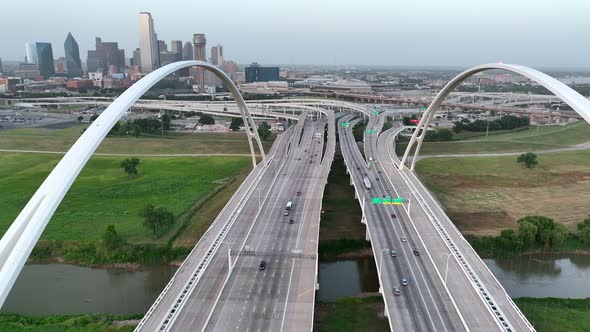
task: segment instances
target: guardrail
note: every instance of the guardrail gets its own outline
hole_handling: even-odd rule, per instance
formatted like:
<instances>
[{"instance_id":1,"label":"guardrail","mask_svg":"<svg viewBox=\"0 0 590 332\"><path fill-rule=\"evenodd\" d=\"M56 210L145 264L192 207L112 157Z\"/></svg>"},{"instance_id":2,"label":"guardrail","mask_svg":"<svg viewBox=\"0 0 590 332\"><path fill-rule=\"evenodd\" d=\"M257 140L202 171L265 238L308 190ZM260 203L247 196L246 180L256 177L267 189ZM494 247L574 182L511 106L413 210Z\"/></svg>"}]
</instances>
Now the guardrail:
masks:
<instances>
[{"instance_id":1,"label":"guardrail","mask_svg":"<svg viewBox=\"0 0 590 332\"><path fill-rule=\"evenodd\" d=\"M449 235L443 226L430 208L427 203L413 183L403 171L398 172L426 214L429 219L432 223L445 244L461 267L463 271L478 294L500 326L507 332L515 331L503 312L499 307L475 271L467 261L464 256ZM516 311L524 320L529 328L534 332L534 329L518 309ZM451 222L454 230L460 234L455 225ZM390 155L391 162L395 164L394 160ZM511 304L516 308L515 304L510 300Z\"/></svg>"},{"instance_id":2,"label":"guardrail","mask_svg":"<svg viewBox=\"0 0 590 332\"><path fill-rule=\"evenodd\" d=\"M217 240L210 246L207 254L198 267L193 273L193 277L186 283L183 292L179 296L183 305L185 297L191 292L186 292L188 288L192 291L200 278L201 273L205 259L209 264L209 259L217 252L219 241L221 235L225 236L224 230L230 230L227 227L230 221L233 226L233 220L236 215L236 210L241 209L243 204L248 200L243 195L244 190L249 191L248 199L252 192L250 189L257 184L265 173L274 158L276 150L271 147L271 155L267 157L269 162L267 166L259 164L261 168L250 173L246 178L243 183L247 183L252 180L253 182L245 188L241 186L222 209L216 218L202 236L166 286L144 316L134 331L140 331L174 283L176 276L183 269L202 241L207 238L208 233L212 230L227 210L229 206L232 206L237 198L242 194L242 198L236 207L230 218L224 227L217 236ZM170 313L174 315L179 311L179 303L177 298L175 303L167 316L163 321L166 324L161 324L160 331L165 331L170 321L166 322L167 318L171 318ZM278 146L282 141L284 134L281 137L275 146ZM256 177L253 181L251 177ZM214 251L212 254L212 247Z\"/></svg>"}]
</instances>

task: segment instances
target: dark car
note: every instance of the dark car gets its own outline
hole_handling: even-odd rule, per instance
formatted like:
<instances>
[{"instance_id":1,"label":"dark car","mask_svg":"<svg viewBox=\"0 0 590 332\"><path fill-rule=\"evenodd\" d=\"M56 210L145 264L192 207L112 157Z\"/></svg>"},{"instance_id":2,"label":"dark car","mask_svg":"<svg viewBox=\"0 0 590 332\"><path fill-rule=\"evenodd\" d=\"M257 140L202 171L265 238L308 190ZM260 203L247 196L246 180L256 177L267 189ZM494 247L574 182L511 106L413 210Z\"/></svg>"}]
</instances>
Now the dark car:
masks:
<instances>
[{"instance_id":1,"label":"dark car","mask_svg":"<svg viewBox=\"0 0 590 332\"><path fill-rule=\"evenodd\" d=\"M396 216L393 212L391 215L391 218L396 218Z\"/></svg>"},{"instance_id":2,"label":"dark car","mask_svg":"<svg viewBox=\"0 0 590 332\"><path fill-rule=\"evenodd\" d=\"M414 255L419 256L420 254L420 252L418 250L414 249L413 251Z\"/></svg>"},{"instance_id":3,"label":"dark car","mask_svg":"<svg viewBox=\"0 0 590 332\"><path fill-rule=\"evenodd\" d=\"M259 265L259 270L265 270L267 265L267 261L266 260L262 260Z\"/></svg>"},{"instance_id":4,"label":"dark car","mask_svg":"<svg viewBox=\"0 0 590 332\"><path fill-rule=\"evenodd\" d=\"M381 172L382 171L378 170L378 174L381 174Z\"/></svg>"},{"instance_id":5,"label":"dark car","mask_svg":"<svg viewBox=\"0 0 590 332\"><path fill-rule=\"evenodd\" d=\"M301 192L299 191L297 191L296 194L296 196L301 196Z\"/></svg>"},{"instance_id":6,"label":"dark car","mask_svg":"<svg viewBox=\"0 0 590 332\"><path fill-rule=\"evenodd\" d=\"M289 224L294 224L294 220L292 219L290 219L289 222Z\"/></svg>"}]
</instances>

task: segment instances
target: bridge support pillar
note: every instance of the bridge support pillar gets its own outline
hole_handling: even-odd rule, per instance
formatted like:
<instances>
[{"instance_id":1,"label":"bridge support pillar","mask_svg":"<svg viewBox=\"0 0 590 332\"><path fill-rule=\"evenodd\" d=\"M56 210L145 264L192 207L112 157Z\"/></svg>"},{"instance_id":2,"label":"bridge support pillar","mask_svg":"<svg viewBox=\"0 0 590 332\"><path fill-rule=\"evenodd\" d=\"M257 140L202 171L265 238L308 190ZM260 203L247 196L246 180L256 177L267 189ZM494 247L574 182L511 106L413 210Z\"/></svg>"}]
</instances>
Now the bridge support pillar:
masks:
<instances>
[{"instance_id":1,"label":"bridge support pillar","mask_svg":"<svg viewBox=\"0 0 590 332\"><path fill-rule=\"evenodd\" d=\"M370 240L370 235L367 227L366 229L366 241L370 241L371 239Z\"/></svg>"},{"instance_id":2,"label":"bridge support pillar","mask_svg":"<svg viewBox=\"0 0 590 332\"><path fill-rule=\"evenodd\" d=\"M387 307L384 306L384 316L387 317L388 317L388 314Z\"/></svg>"}]
</instances>

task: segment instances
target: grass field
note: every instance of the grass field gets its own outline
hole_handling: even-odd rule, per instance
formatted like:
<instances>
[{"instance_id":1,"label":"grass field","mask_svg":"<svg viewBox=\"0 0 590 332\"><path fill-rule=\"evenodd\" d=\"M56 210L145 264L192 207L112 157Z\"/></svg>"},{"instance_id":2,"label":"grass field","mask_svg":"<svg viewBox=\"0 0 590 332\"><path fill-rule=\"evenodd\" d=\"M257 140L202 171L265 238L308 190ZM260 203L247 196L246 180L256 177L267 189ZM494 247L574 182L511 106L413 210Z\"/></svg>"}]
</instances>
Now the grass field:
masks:
<instances>
[{"instance_id":1,"label":"grass field","mask_svg":"<svg viewBox=\"0 0 590 332\"><path fill-rule=\"evenodd\" d=\"M585 122L581 121L563 126L556 126L530 127L529 129L514 131L498 134L491 135L487 138L480 136L476 136L472 133L461 133L457 136L463 139L460 140L447 142L424 142L419 155L475 153L490 153L530 151L535 151L560 148L579 144L590 141L590 126ZM398 155L403 154L407 145L406 143L399 143L396 147Z\"/></svg>"},{"instance_id":2,"label":"grass field","mask_svg":"<svg viewBox=\"0 0 590 332\"><path fill-rule=\"evenodd\" d=\"M148 203L167 208L176 215L180 214L201 198L218 186L217 181L234 177L240 173L248 170L251 166L249 157L167 157L141 158L138 177L129 179L119 166L124 157L94 157L88 163L71 188L42 235L42 239L51 240L90 241L100 239L107 224L115 224L117 231L132 243L150 241L152 235L142 225L138 211ZM51 170L59 160L59 155L0 153L0 212L0 231L4 232Z\"/></svg>"},{"instance_id":3,"label":"grass field","mask_svg":"<svg viewBox=\"0 0 590 332\"><path fill-rule=\"evenodd\" d=\"M349 177L346 173L344 161L340 158L334 160L325 190L322 205L324 212L321 218L320 225L320 242L325 241L343 239L365 239L365 227L361 222L362 213L358 201L354 197L354 187L349 185Z\"/></svg>"},{"instance_id":4,"label":"grass field","mask_svg":"<svg viewBox=\"0 0 590 332\"><path fill-rule=\"evenodd\" d=\"M552 218L573 230L577 224L590 214L590 207L587 199L590 195L590 150L543 154L538 157L539 165L533 169L528 169L517 163L515 156L497 157L438 158L420 160L417 164L417 172L427 187L435 193L444 206L449 216L465 234L476 235L497 235L501 229L516 227L516 220L527 215L542 215Z\"/></svg>"},{"instance_id":5,"label":"grass field","mask_svg":"<svg viewBox=\"0 0 590 332\"><path fill-rule=\"evenodd\" d=\"M527 318L539 332L585 332L590 331L590 299L567 299L545 298L516 298L515 301L518 306L523 312Z\"/></svg>"},{"instance_id":6,"label":"grass field","mask_svg":"<svg viewBox=\"0 0 590 332\"><path fill-rule=\"evenodd\" d=\"M116 323L129 319L138 319L138 316L120 316L100 314L92 315L62 316L32 317L10 314L0 314L0 332L59 332L63 331L72 332L97 332L101 331L112 332L129 332L133 331L136 324L128 324L124 325Z\"/></svg>"},{"instance_id":7,"label":"grass field","mask_svg":"<svg viewBox=\"0 0 590 332\"><path fill-rule=\"evenodd\" d=\"M108 137L102 142L97 151L98 153L131 154L204 154L209 153L246 154L250 152L245 132L230 133L171 133L163 137L155 136L137 138L133 137ZM0 131L0 149L10 150L67 151L79 137L83 128L88 125L80 125L64 129L28 128ZM265 151L269 150L273 142L269 140L263 143Z\"/></svg>"},{"instance_id":8,"label":"grass field","mask_svg":"<svg viewBox=\"0 0 590 332\"><path fill-rule=\"evenodd\" d=\"M238 174L234 181L210 198L207 203L200 208L189 220L186 228L174 243L175 246L191 247L195 245L213 221L215 219L249 173L249 169L247 169Z\"/></svg>"},{"instance_id":9,"label":"grass field","mask_svg":"<svg viewBox=\"0 0 590 332\"><path fill-rule=\"evenodd\" d=\"M375 296L376 297L356 298L346 298L338 300L335 302L320 302L316 304L314 319L314 331L323 332L330 332L334 331L345 332L372 332L389 331L389 325L386 317L383 316L384 306L383 301L381 297Z\"/></svg>"}]
</instances>

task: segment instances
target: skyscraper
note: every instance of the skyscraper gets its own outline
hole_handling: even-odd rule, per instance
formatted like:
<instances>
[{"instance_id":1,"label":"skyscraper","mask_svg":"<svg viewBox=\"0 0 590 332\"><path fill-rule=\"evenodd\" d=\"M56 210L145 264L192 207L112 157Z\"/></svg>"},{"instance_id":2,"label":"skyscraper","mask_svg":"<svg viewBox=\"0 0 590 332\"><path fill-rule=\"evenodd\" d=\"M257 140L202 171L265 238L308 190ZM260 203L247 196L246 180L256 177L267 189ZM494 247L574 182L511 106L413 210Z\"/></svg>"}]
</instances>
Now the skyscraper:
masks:
<instances>
[{"instance_id":1,"label":"skyscraper","mask_svg":"<svg viewBox=\"0 0 590 332\"><path fill-rule=\"evenodd\" d=\"M162 40L158 40L158 49L160 53L168 51L166 42Z\"/></svg>"},{"instance_id":2,"label":"skyscraper","mask_svg":"<svg viewBox=\"0 0 590 332\"><path fill-rule=\"evenodd\" d=\"M206 52L206 41L205 34L193 34L194 54L194 60L206 62L207 61ZM198 85L198 93L204 93L205 89L205 79L204 72L205 74L204 68L198 67L195 72L196 72L195 79Z\"/></svg>"},{"instance_id":3,"label":"skyscraper","mask_svg":"<svg viewBox=\"0 0 590 332\"><path fill-rule=\"evenodd\" d=\"M141 66L141 55L140 50L138 47L133 53L133 65L137 66Z\"/></svg>"},{"instance_id":4,"label":"skyscraper","mask_svg":"<svg viewBox=\"0 0 590 332\"><path fill-rule=\"evenodd\" d=\"M246 66L245 71L245 78L247 83L258 82L278 81L280 78L279 74L280 70L279 67L262 67L257 63L253 63L249 66Z\"/></svg>"},{"instance_id":5,"label":"skyscraper","mask_svg":"<svg viewBox=\"0 0 590 332\"><path fill-rule=\"evenodd\" d=\"M193 47L191 43L187 41L183 47L182 54L182 59L185 60L192 60L194 59L193 54Z\"/></svg>"},{"instance_id":6,"label":"skyscraper","mask_svg":"<svg viewBox=\"0 0 590 332\"><path fill-rule=\"evenodd\" d=\"M89 50L88 53L87 66L88 72L95 72L99 70L103 72L103 73L110 69L111 66L114 66L118 69L125 66L125 59L124 50L119 50L117 42L103 42L101 38L97 37L96 39L95 50Z\"/></svg>"},{"instance_id":7,"label":"skyscraper","mask_svg":"<svg viewBox=\"0 0 590 332\"><path fill-rule=\"evenodd\" d=\"M178 40L172 40L171 43L171 52L174 53L180 53L182 58L182 51L183 53L182 45L182 41Z\"/></svg>"},{"instance_id":8,"label":"skyscraper","mask_svg":"<svg viewBox=\"0 0 590 332\"><path fill-rule=\"evenodd\" d=\"M78 77L83 75L83 73L78 44L70 32L68 35L64 43L65 59L65 65L68 76L74 77Z\"/></svg>"},{"instance_id":9,"label":"skyscraper","mask_svg":"<svg viewBox=\"0 0 590 332\"><path fill-rule=\"evenodd\" d=\"M35 45L37 61L39 66L39 70L41 75L46 78L46 79L55 74L54 60L53 56L52 47L51 43L43 42L36 42Z\"/></svg>"},{"instance_id":10,"label":"skyscraper","mask_svg":"<svg viewBox=\"0 0 590 332\"><path fill-rule=\"evenodd\" d=\"M139 39L141 63L141 69L144 74L151 72L159 67L159 51L157 37L155 32L154 23L150 13L146 12L141 12L139 15Z\"/></svg>"},{"instance_id":11,"label":"skyscraper","mask_svg":"<svg viewBox=\"0 0 590 332\"><path fill-rule=\"evenodd\" d=\"M37 64L37 56L36 52L35 45L34 43L26 43L25 48L26 46L26 63L33 64Z\"/></svg>"},{"instance_id":12,"label":"skyscraper","mask_svg":"<svg viewBox=\"0 0 590 332\"><path fill-rule=\"evenodd\" d=\"M0 74L4 73L3 72L2 60L0 57Z\"/></svg>"},{"instance_id":13,"label":"skyscraper","mask_svg":"<svg viewBox=\"0 0 590 332\"><path fill-rule=\"evenodd\" d=\"M222 45L219 45L211 47L211 63L214 65L222 66L224 61L223 58L223 47Z\"/></svg>"}]
</instances>

